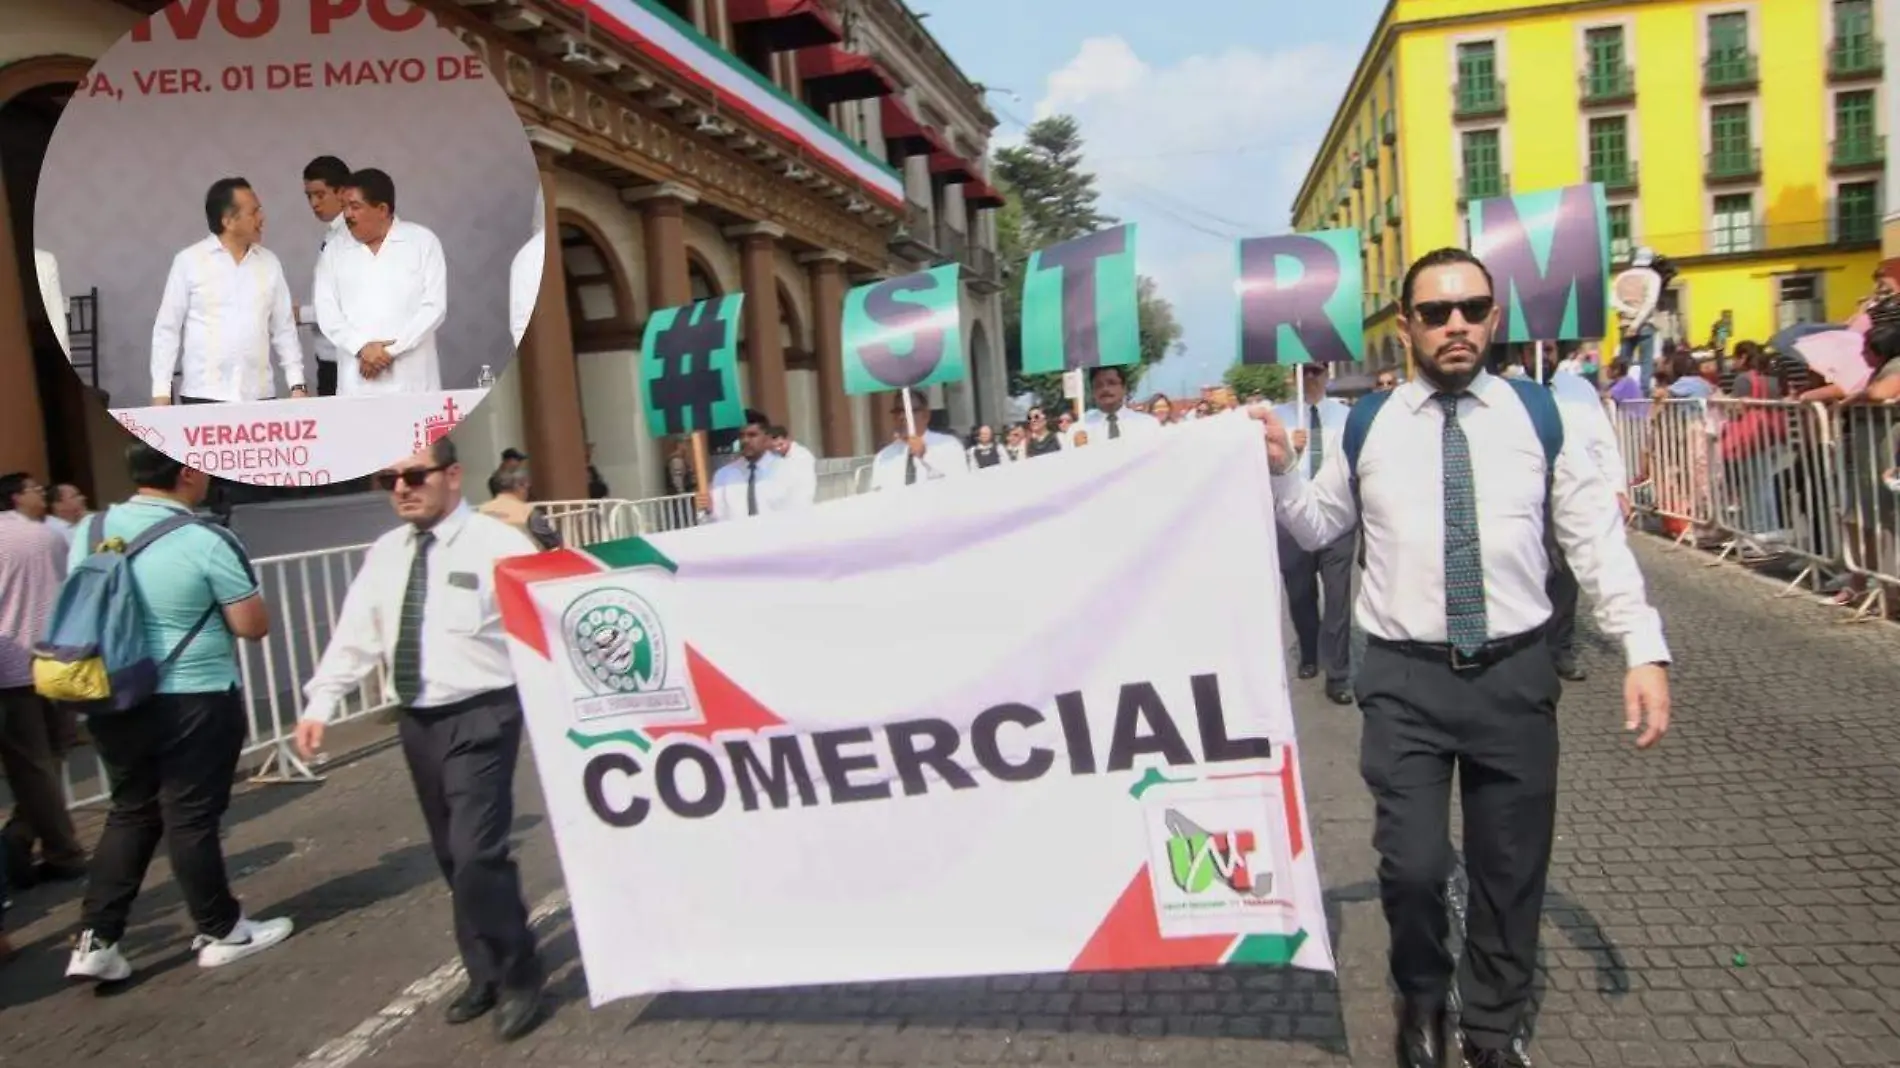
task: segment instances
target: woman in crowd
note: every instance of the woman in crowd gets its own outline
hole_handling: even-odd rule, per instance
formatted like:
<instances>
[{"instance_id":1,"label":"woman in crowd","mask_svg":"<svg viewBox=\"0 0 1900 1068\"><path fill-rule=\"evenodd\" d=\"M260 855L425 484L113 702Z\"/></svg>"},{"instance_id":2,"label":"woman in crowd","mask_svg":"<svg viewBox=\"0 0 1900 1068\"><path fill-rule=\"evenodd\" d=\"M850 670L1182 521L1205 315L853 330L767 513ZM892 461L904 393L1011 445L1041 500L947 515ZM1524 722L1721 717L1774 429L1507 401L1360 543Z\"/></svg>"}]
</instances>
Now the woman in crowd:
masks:
<instances>
[{"instance_id":1,"label":"woman in crowd","mask_svg":"<svg viewBox=\"0 0 1900 1068\"><path fill-rule=\"evenodd\" d=\"M1162 425L1169 425L1175 422L1173 407L1171 402L1165 394L1157 393L1149 403L1149 413Z\"/></svg>"},{"instance_id":2,"label":"woman in crowd","mask_svg":"<svg viewBox=\"0 0 1900 1068\"><path fill-rule=\"evenodd\" d=\"M993 467L1008 462L1011 458L1007 449L998 443L993 428L987 424L978 426L969 449L969 460L972 467L978 469Z\"/></svg>"},{"instance_id":3,"label":"woman in crowd","mask_svg":"<svg viewBox=\"0 0 1900 1068\"><path fill-rule=\"evenodd\" d=\"M1025 458L1047 455L1060 451L1064 446L1061 436L1051 428L1043 410L1039 408L1032 408L1028 414L1028 434L1024 450Z\"/></svg>"}]
</instances>

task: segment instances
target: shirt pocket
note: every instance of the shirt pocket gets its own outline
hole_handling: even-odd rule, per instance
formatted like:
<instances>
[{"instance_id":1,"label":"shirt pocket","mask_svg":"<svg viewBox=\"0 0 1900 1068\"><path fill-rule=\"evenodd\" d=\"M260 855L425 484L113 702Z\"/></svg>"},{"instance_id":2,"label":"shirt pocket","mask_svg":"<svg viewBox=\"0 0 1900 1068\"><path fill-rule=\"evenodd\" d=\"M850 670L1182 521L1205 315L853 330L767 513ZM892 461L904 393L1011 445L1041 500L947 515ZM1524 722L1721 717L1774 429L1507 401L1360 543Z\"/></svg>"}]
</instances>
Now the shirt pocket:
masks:
<instances>
[{"instance_id":1,"label":"shirt pocket","mask_svg":"<svg viewBox=\"0 0 1900 1068\"><path fill-rule=\"evenodd\" d=\"M445 632L458 636L473 636L480 632L486 616L486 598L482 590L448 585L439 594L432 605L440 614L440 620Z\"/></svg>"}]
</instances>

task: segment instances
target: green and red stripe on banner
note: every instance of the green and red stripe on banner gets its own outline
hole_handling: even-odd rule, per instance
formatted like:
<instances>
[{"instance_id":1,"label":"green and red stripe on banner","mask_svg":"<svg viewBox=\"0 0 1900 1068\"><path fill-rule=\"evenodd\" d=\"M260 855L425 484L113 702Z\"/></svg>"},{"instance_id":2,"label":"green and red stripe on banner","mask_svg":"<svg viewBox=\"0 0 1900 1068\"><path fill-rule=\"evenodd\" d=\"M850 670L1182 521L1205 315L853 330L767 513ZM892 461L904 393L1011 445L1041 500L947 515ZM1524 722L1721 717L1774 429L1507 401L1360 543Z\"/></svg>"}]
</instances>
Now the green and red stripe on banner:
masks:
<instances>
[{"instance_id":1,"label":"green and red stripe on banner","mask_svg":"<svg viewBox=\"0 0 1900 1068\"><path fill-rule=\"evenodd\" d=\"M1150 868L1144 862L1068 968L1075 972L1225 966L1276 966L1290 964L1308 936L1304 929L1288 935L1217 935L1165 939L1160 931ZM529 590L533 584L639 567L658 567L676 573L678 565L643 538L593 544L584 550L566 548L500 561L496 570L497 597L506 633L545 660L553 660L551 642ZM688 671L700 705L701 724L628 730L590 736L569 730L569 739L583 748L621 741L646 751L656 738L675 733L709 738L719 731L756 731L788 726L785 720L724 673L688 642L685 649ZM1243 773L1240 777L1268 777L1281 779L1291 857L1298 858L1306 849L1296 751L1288 744L1279 771ZM1147 786L1167 781L1153 772L1130 792L1137 797Z\"/></svg>"},{"instance_id":2,"label":"green and red stripe on banner","mask_svg":"<svg viewBox=\"0 0 1900 1068\"><path fill-rule=\"evenodd\" d=\"M678 76L715 94L722 106L730 106L751 121L789 139L857 179L863 187L889 206L902 206L904 199L903 181L894 169L848 138L766 78L652 0L563 0L568 6L580 10L590 22Z\"/></svg>"}]
</instances>

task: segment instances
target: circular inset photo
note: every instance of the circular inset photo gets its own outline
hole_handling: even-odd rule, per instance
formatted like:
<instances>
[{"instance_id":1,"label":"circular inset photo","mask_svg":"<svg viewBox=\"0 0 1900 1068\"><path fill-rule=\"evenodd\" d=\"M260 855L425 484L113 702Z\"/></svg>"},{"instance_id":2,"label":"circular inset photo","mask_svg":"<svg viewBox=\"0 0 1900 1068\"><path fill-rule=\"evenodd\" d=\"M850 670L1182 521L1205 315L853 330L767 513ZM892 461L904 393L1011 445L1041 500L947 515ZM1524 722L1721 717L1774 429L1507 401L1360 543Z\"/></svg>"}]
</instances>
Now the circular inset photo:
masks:
<instances>
[{"instance_id":1,"label":"circular inset photo","mask_svg":"<svg viewBox=\"0 0 1900 1068\"><path fill-rule=\"evenodd\" d=\"M150 17L106 52L81 82L53 131L38 183L32 237L42 276L54 276L88 329L60 337L76 372L102 392L120 424L176 459L219 478L267 486L321 486L362 477L439 439L476 405L512 358L539 288L544 210L538 170L524 127L492 70L430 12L405 0L361 3L309 0L238 4L178 0Z\"/></svg>"}]
</instances>

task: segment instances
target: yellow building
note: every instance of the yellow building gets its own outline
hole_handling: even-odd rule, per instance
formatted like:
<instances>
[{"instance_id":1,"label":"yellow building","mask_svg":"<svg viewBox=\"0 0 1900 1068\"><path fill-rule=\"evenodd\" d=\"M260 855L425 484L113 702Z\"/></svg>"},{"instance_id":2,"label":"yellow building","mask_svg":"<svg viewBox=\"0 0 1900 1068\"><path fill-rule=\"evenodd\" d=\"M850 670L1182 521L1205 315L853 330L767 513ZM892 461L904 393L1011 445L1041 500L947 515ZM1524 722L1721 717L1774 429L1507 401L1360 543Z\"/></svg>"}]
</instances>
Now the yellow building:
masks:
<instances>
[{"instance_id":1,"label":"yellow building","mask_svg":"<svg viewBox=\"0 0 1900 1068\"><path fill-rule=\"evenodd\" d=\"M1690 344L1704 345L1721 316L1732 315L1732 340L1763 339L1791 321L1843 321L1867 292L1880 253L1887 124L1879 7L1873 0L1389 0L1293 207L1295 230L1360 227L1366 284L1367 361L1397 362L1394 316L1400 283L1409 260L1433 248L1466 243L1466 200L1596 181L1607 187L1615 268L1639 245L1670 258L1680 270L1665 304L1664 328Z\"/></svg>"}]
</instances>

